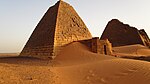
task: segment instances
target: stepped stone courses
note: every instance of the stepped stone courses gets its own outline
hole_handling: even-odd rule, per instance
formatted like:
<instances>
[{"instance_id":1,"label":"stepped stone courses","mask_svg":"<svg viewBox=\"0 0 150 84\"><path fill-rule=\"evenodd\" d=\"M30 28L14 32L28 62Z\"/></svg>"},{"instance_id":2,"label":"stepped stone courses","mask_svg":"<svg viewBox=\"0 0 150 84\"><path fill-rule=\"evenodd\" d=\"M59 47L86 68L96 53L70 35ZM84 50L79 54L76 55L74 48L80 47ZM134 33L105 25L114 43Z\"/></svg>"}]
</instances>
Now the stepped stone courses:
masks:
<instances>
[{"instance_id":1,"label":"stepped stone courses","mask_svg":"<svg viewBox=\"0 0 150 84\"><path fill-rule=\"evenodd\" d=\"M118 20L116 19L114 19L110 21L107 25L101 37L101 40L106 39L107 39L113 44L111 45L115 47L118 46L130 45L137 44L141 44L145 46L148 46L149 48L150 44L148 36L145 31L138 30L137 28L129 26L130 25L124 24Z\"/></svg>"},{"instance_id":2,"label":"stepped stone courses","mask_svg":"<svg viewBox=\"0 0 150 84\"><path fill-rule=\"evenodd\" d=\"M143 41L144 41L144 45L148 46L150 49L150 40L147 34L144 29L140 29L142 30L139 30L139 32Z\"/></svg>"},{"instance_id":3,"label":"stepped stone courses","mask_svg":"<svg viewBox=\"0 0 150 84\"><path fill-rule=\"evenodd\" d=\"M90 39L92 38L91 34L86 26L74 9L70 5L66 3L61 0L54 5L55 6L50 7L43 17L41 21L40 21L29 39L21 53L20 56L29 56L41 58L48 58L48 57L52 58L52 56L56 56L64 45L68 44L74 41L76 41Z\"/></svg>"}]
</instances>

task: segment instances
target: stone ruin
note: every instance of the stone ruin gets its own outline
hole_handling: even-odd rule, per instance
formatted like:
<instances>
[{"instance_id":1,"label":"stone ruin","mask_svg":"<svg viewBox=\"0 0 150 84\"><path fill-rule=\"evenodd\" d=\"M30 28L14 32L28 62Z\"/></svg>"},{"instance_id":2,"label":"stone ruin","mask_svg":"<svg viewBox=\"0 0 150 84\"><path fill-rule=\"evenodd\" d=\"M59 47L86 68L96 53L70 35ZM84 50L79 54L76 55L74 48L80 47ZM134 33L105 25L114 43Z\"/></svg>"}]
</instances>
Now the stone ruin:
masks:
<instances>
[{"instance_id":1,"label":"stone ruin","mask_svg":"<svg viewBox=\"0 0 150 84\"><path fill-rule=\"evenodd\" d=\"M92 52L100 54L111 55L112 55L112 44L107 40L109 39L101 40L100 41L99 37L94 37L92 40Z\"/></svg>"},{"instance_id":2,"label":"stone ruin","mask_svg":"<svg viewBox=\"0 0 150 84\"><path fill-rule=\"evenodd\" d=\"M85 45L90 48L92 52L99 54L112 55L112 45L109 41L108 39L102 40L99 39L99 37L92 37L94 38L90 39L78 41L79 42Z\"/></svg>"},{"instance_id":3,"label":"stone ruin","mask_svg":"<svg viewBox=\"0 0 150 84\"><path fill-rule=\"evenodd\" d=\"M111 51L111 48L109 49L110 45L109 44L108 40L105 40L101 41L97 39L92 39L92 36L88 29L82 20L73 8L73 7L66 3L61 0L54 5L55 6L50 7L41 20L36 27L28 41L22 51L20 55L21 56L25 56L41 58L53 58L58 55L61 50L63 46L72 42L77 41L89 40L90 44L93 52L97 53L106 54L110 54L110 52L107 52L107 48L109 50ZM89 44L89 43L85 43L85 44ZM103 45L102 46L102 47L99 46ZM109 47L107 47L108 45ZM101 43L103 44L100 44ZM99 47L96 47L97 46Z\"/></svg>"},{"instance_id":4,"label":"stone ruin","mask_svg":"<svg viewBox=\"0 0 150 84\"><path fill-rule=\"evenodd\" d=\"M107 39L111 42L113 47L120 46L131 45L136 44L140 44L146 46L150 48L150 40L148 36L144 30L145 29L139 30L137 28L129 26L128 24L124 24L118 20L116 19L114 19L110 21L107 25L100 39L103 40L103 39Z\"/></svg>"}]
</instances>

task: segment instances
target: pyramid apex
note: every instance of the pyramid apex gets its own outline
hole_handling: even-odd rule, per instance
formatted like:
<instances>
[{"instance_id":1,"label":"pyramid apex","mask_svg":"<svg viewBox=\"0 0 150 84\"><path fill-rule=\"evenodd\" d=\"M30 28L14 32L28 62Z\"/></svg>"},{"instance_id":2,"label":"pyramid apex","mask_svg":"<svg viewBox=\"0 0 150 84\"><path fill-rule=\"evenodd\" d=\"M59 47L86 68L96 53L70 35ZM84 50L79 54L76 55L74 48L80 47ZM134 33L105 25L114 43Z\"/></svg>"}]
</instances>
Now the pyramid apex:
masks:
<instances>
[{"instance_id":1,"label":"pyramid apex","mask_svg":"<svg viewBox=\"0 0 150 84\"><path fill-rule=\"evenodd\" d=\"M120 23L122 22L117 19L113 19L110 21L108 22L115 23Z\"/></svg>"},{"instance_id":2,"label":"pyramid apex","mask_svg":"<svg viewBox=\"0 0 150 84\"><path fill-rule=\"evenodd\" d=\"M66 3L64 0L58 0L58 3ZM67 4L68 4L69 3L67 3Z\"/></svg>"}]
</instances>

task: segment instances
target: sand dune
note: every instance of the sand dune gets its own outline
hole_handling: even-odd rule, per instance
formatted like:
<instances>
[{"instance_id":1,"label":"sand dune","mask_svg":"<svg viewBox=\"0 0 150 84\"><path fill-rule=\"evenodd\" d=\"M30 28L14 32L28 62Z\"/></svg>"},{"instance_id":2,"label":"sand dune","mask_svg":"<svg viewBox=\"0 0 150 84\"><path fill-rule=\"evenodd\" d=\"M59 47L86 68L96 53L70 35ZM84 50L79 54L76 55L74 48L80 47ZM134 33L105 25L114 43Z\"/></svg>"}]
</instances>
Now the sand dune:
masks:
<instances>
[{"instance_id":1,"label":"sand dune","mask_svg":"<svg viewBox=\"0 0 150 84\"><path fill-rule=\"evenodd\" d=\"M124 56L128 56L131 57L129 56L138 57L144 56L145 57L150 57L150 49L142 45L136 44L138 45L131 45L118 47L114 47L113 50L115 54L121 57Z\"/></svg>"},{"instance_id":2,"label":"sand dune","mask_svg":"<svg viewBox=\"0 0 150 84\"><path fill-rule=\"evenodd\" d=\"M88 64L79 65L66 67L59 67L55 70L60 74L60 79L62 82L62 84L149 84L150 82L150 73L149 71L150 67L149 63L136 61L130 60L116 59L112 59L114 60L108 60L96 62Z\"/></svg>"},{"instance_id":3,"label":"sand dune","mask_svg":"<svg viewBox=\"0 0 150 84\"><path fill-rule=\"evenodd\" d=\"M111 56L101 55L103 54L98 54L91 52L89 48L86 46L78 42L76 42L71 44L69 45L68 45L65 47L63 49L60 53L54 60L55 61L60 62L61 65L69 65L78 64L76 65L80 64L85 63L83 64L92 62L96 61L107 60L113 59L115 58Z\"/></svg>"},{"instance_id":4,"label":"sand dune","mask_svg":"<svg viewBox=\"0 0 150 84\"><path fill-rule=\"evenodd\" d=\"M0 61L0 84L150 84L150 63L145 61L133 60L128 59L116 58L111 56L101 55L96 54L91 52L89 48L82 44L77 42L70 44L63 48L63 49L57 57L53 60L52 61L48 60L44 60L33 58L21 57L17 57L1 58ZM125 52L125 51L122 47L122 52L120 51L121 53ZM128 54L132 53L131 51L130 53L126 53ZM142 48L145 49L144 47ZM145 50L143 51L146 52Z\"/></svg>"},{"instance_id":5,"label":"sand dune","mask_svg":"<svg viewBox=\"0 0 150 84\"><path fill-rule=\"evenodd\" d=\"M55 59L57 61L61 61L59 65L64 65L65 63L65 66L58 66L55 68L58 74L59 74L59 78L62 83L63 84L149 84L150 82L150 77L149 79L150 74L149 69L150 71L150 63L146 62L131 60L127 59L115 58L109 56L99 55L95 54L90 52L87 47L79 43L73 43L65 48L62 54ZM68 51L73 54L68 54L67 51ZM71 66L66 66L67 64ZM76 64L72 63L75 62ZM70 56L70 58L67 57Z\"/></svg>"}]
</instances>

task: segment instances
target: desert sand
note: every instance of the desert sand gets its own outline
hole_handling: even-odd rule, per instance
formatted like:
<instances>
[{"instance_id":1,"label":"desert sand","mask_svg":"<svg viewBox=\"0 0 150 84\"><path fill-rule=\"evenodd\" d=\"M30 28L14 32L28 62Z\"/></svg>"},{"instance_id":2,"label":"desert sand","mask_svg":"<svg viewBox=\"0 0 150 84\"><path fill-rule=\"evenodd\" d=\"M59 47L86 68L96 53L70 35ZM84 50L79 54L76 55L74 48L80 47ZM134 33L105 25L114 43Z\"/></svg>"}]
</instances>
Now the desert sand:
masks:
<instances>
[{"instance_id":1,"label":"desert sand","mask_svg":"<svg viewBox=\"0 0 150 84\"><path fill-rule=\"evenodd\" d=\"M114 54L116 57L128 58L141 60L150 61L150 49L149 48L139 44L134 44L136 45L130 45L126 46L116 47L113 48Z\"/></svg>"},{"instance_id":2,"label":"desert sand","mask_svg":"<svg viewBox=\"0 0 150 84\"><path fill-rule=\"evenodd\" d=\"M53 60L46 60L34 58L24 57L1 57L0 60L0 84L150 84L150 63L145 61L136 60L119 58L100 54L92 53L89 48L82 44L78 42L74 42L64 47L63 49L57 57ZM137 54L139 55L148 56L149 54L149 49L140 45L133 45L129 46L117 47L113 48L114 52L118 54L118 53L122 54L133 55L137 56Z\"/></svg>"},{"instance_id":3,"label":"desert sand","mask_svg":"<svg viewBox=\"0 0 150 84\"><path fill-rule=\"evenodd\" d=\"M14 56L18 56L20 54L18 53L0 53L0 57L11 57L9 56L13 57Z\"/></svg>"}]
</instances>

